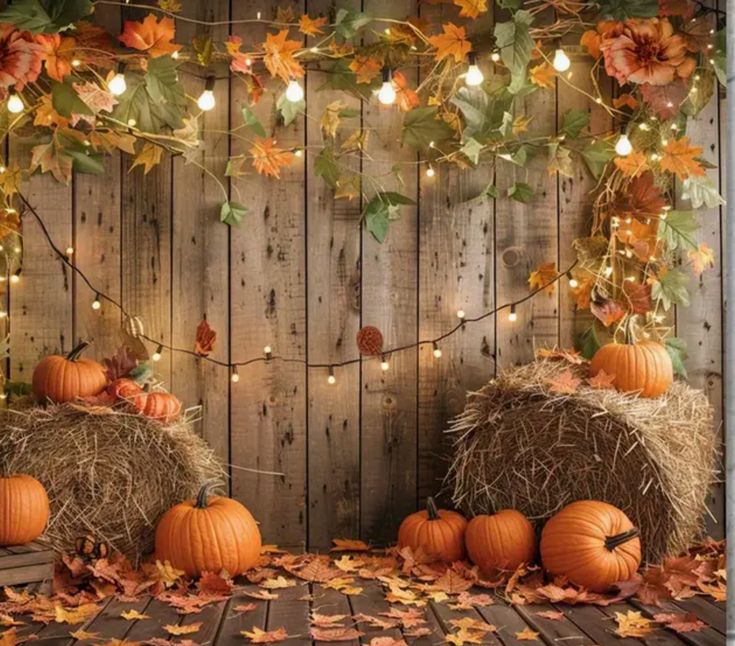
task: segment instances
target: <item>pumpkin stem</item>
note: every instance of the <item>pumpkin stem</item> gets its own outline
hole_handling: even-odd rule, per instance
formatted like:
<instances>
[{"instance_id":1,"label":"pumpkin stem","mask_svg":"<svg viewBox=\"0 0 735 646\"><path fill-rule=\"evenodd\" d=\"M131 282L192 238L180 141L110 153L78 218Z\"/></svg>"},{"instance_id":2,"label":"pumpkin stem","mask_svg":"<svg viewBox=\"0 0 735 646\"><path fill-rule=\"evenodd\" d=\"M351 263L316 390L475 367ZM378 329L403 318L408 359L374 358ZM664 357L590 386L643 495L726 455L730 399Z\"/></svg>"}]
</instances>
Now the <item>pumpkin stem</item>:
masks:
<instances>
[{"instance_id":1,"label":"pumpkin stem","mask_svg":"<svg viewBox=\"0 0 735 646\"><path fill-rule=\"evenodd\" d=\"M207 506L207 502L209 497L210 491L217 483L213 482L206 482L200 489L198 493L196 498L195 507L199 509L205 509Z\"/></svg>"},{"instance_id":2,"label":"pumpkin stem","mask_svg":"<svg viewBox=\"0 0 735 646\"><path fill-rule=\"evenodd\" d=\"M634 527L634 528L616 535L606 537L605 542L605 547L610 551L614 551L615 548L625 543L638 536L640 533L639 529Z\"/></svg>"},{"instance_id":3,"label":"pumpkin stem","mask_svg":"<svg viewBox=\"0 0 735 646\"><path fill-rule=\"evenodd\" d=\"M91 344L86 341L81 341L67 354L67 360L74 361L78 360L83 351Z\"/></svg>"},{"instance_id":4,"label":"pumpkin stem","mask_svg":"<svg viewBox=\"0 0 735 646\"><path fill-rule=\"evenodd\" d=\"M426 501L426 508L428 516L428 520L436 520L440 518L438 513L438 509L433 497L429 496Z\"/></svg>"}]
</instances>

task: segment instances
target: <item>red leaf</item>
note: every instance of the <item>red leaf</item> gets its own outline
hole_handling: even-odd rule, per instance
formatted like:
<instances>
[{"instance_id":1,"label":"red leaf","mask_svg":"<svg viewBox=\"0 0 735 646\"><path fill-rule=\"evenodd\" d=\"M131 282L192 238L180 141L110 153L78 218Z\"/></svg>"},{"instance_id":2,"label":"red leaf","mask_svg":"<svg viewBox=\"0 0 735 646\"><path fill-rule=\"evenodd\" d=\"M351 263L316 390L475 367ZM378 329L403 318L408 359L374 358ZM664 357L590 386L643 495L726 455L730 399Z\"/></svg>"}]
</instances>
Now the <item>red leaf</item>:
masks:
<instances>
[{"instance_id":1,"label":"red leaf","mask_svg":"<svg viewBox=\"0 0 735 646\"><path fill-rule=\"evenodd\" d=\"M195 345L195 352L200 355L207 357L214 349L217 335L204 317L197 327Z\"/></svg>"}]
</instances>

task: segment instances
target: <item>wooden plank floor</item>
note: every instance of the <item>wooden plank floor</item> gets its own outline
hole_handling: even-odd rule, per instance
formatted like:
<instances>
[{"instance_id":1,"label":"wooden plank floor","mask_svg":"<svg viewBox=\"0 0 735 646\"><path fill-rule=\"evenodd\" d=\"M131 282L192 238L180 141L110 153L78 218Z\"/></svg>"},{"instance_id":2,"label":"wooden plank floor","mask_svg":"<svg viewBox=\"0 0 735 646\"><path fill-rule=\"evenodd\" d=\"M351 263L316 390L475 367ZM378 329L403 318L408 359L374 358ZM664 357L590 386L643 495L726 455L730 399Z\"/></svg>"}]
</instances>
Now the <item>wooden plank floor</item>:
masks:
<instances>
[{"instance_id":1,"label":"wooden plank floor","mask_svg":"<svg viewBox=\"0 0 735 646\"><path fill-rule=\"evenodd\" d=\"M451 608L448 602L431 602L423 608L425 633L417 638L398 628L381 629L353 617L363 615L376 617L393 607L408 610L404 605L387 603L379 583L367 581L361 594L348 596L328 587L303 582L292 588L280 590L278 599L268 601L251 597L248 593L260 590L250 583L239 587L231 598L204 607L199 613L183 615L167 604L147 596L134 601L108 600L102 603L97 615L78 625L30 623L18 631L24 640L35 634L34 642L47 646L93 646L123 639L127 644L148 642L153 639L174 640L164 626L201 624L196 632L182 636L202 646L244 646L251 642L241 635L241 631L266 630L286 629L290 639L281 643L291 646L368 646L374 638L403 639L412 646L435 646L446 642L446 635L457 631L457 622L467 619L490 624L496 628L482 638L481 644L491 646L526 646L533 643L560 646L713 646L725 643L725 607L702 596L674 603L669 602L660 608L644 606L635 601L603 607L588 605L541 604L513 607L497 596L491 605L460 610ZM692 613L708 625L699 632L679 634L658 625L643 639L621 638L615 635L615 612L639 611L649 618L658 613ZM313 612L323 615L346 615L341 624L357 628L364 635L358 640L321 642L311 639L310 620ZM121 612L136 610L148 618L129 622L121 616ZM516 634L528 630L538 633L537 641L521 641ZM75 640L70 633L81 629L95 636L84 640ZM549 612L561 613L562 617L550 618ZM474 590L478 594L487 594L486 590Z\"/></svg>"}]
</instances>

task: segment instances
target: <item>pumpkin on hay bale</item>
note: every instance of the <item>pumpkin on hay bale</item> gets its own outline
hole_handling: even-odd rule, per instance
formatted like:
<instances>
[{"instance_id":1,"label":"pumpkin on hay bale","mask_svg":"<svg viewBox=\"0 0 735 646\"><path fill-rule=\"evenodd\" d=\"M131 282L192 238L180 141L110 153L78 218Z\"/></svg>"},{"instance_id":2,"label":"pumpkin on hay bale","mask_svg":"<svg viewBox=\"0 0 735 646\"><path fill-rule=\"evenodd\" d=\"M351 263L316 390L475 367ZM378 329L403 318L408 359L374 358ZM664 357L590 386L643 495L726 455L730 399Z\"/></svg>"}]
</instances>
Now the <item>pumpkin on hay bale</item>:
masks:
<instances>
[{"instance_id":1,"label":"pumpkin on hay bale","mask_svg":"<svg viewBox=\"0 0 735 646\"><path fill-rule=\"evenodd\" d=\"M453 438L453 455L446 482L456 506L471 516L506 508L518 509L533 521L546 520L568 504L581 499L605 501L623 510L640 530L644 556L648 561L659 561L663 556L687 549L702 532L708 489L717 477L717 448L712 409L704 393L677 381L660 398L644 398L610 389L597 389L586 385L587 367L573 365L565 361L543 360L508 370L477 392L469 395L465 411L454 420L448 432ZM551 391L551 384L569 369L581 382L576 391L565 394Z\"/></svg>"},{"instance_id":2,"label":"pumpkin on hay bale","mask_svg":"<svg viewBox=\"0 0 735 646\"><path fill-rule=\"evenodd\" d=\"M135 413L104 407L88 407L72 404L0 410L0 467L4 473L24 473L36 478L46 487L52 515L44 537L60 552L72 551L78 536L89 535L136 561L143 555L152 550L156 523L169 508L187 498L193 497L205 482L225 478L224 470L211 449L191 429L191 419L180 419L168 426Z\"/></svg>"}]
</instances>

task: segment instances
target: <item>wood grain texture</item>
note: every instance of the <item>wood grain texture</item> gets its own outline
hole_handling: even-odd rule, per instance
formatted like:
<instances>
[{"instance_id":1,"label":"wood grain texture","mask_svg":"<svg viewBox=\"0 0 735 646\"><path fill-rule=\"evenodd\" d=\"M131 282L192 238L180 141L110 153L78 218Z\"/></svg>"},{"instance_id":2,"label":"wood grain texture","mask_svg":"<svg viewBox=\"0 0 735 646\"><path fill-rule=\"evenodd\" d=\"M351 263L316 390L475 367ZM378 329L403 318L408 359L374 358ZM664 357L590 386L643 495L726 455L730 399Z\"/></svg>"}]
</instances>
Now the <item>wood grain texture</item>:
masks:
<instances>
[{"instance_id":1,"label":"wood grain texture","mask_svg":"<svg viewBox=\"0 0 735 646\"><path fill-rule=\"evenodd\" d=\"M305 205L303 157L296 159L291 167L282 169L280 181L252 175L232 182L232 199L247 203L250 210L242 226L231 231L231 341L234 359L262 354L264 346L270 345L276 355L306 359ZM261 530L267 542L277 542L282 545L301 545L306 539L306 370L302 364L275 362L250 366L240 382L232 388L231 401L232 490L234 495L248 506L261 523ZM304 118L299 118L286 129L275 122L275 101L285 88L274 83L275 94L268 91L254 108L269 133L277 139L279 147L304 146ZM233 19L250 18L259 10L266 16L272 16L276 6L264 0L233 4ZM262 25L250 24L233 30L247 42L262 42L266 31ZM231 115L240 115L242 105L249 101L242 84L233 85ZM237 138L232 143L233 154L246 153L251 145ZM265 475L240 470L236 467L281 472L282 476ZM297 16L304 12L303 2L288 2Z\"/></svg>"}]
</instances>

